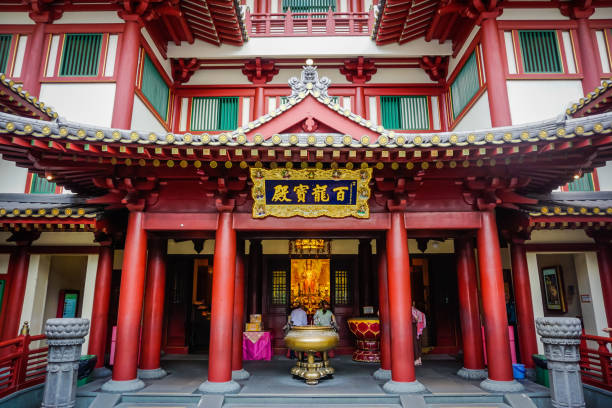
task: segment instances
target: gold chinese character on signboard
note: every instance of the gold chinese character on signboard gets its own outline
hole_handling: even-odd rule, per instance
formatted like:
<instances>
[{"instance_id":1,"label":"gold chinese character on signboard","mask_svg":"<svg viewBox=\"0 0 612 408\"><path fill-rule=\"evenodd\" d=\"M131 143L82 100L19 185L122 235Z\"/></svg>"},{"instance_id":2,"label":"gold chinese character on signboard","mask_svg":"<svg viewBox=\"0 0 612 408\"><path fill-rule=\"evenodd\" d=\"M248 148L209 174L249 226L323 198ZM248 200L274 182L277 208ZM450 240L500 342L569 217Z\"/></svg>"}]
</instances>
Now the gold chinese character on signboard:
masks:
<instances>
[{"instance_id":1,"label":"gold chinese character on signboard","mask_svg":"<svg viewBox=\"0 0 612 408\"><path fill-rule=\"evenodd\" d=\"M305 203L307 190L309 189L309 185L300 184L299 185L293 188L294 192L297 194L297 198L298 202Z\"/></svg>"},{"instance_id":2,"label":"gold chinese character on signboard","mask_svg":"<svg viewBox=\"0 0 612 408\"><path fill-rule=\"evenodd\" d=\"M349 187L337 187L331 190L334 192L336 192L337 196L336 195L336 200L339 202L341 202L345 200L345 194L349 189Z\"/></svg>"},{"instance_id":3,"label":"gold chinese character on signboard","mask_svg":"<svg viewBox=\"0 0 612 408\"><path fill-rule=\"evenodd\" d=\"M291 202L292 200L287 197L288 191L289 186L285 185L278 185L274 186L274 194L271 200L271 201L278 202Z\"/></svg>"},{"instance_id":4,"label":"gold chinese character on signboard","mask_svg":"<svg viewBox=\"0 0 612 408\"><path fill-rule=\"evenodd\" d=\"M329 196L327 193L327 189L328 185L323 185L315 184L317 185L313 188L312 193L315 202L328 202L329 200Z\"/></svg>"}]
</instances>

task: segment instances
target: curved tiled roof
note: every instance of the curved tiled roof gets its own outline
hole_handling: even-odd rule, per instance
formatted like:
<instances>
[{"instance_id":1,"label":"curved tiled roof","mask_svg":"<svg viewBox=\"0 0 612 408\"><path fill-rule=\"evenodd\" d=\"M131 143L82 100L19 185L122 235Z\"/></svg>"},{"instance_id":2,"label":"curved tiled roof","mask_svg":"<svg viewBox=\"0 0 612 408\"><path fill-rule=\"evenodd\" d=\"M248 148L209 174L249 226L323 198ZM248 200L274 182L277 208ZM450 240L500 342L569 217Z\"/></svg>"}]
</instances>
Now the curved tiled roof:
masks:
<instances>
[{"instance_id":1,"label":"curved tiled roof","mask_svg":"<svg viewBox=\"0 0 612 408\"><path fill-rule=\"evenodd\" d=\"M36 194L0 194L0 222L4 219L9 219L13 222L19 222L20 219L27 218L41 219L42 223L45 219L52 218L65 218L76 219L80 218L95 219L101 207L88 205L85 198L78 197L74 195Z\"/></svg>"},{"instance_id":2,"label":"curved tiled roof","mask_svg":"<svg viewBox=\"0 0 612 408\"><path fill-rule=\"evenodd\" d=\"M538 203L533 205L522 205L521 208L532 216L586 216L612 216L612 192L603 191L601 192L561 192L553 193L543 196L533 197L538 199Z\"/></svg>"},{"instance_id":3,"label":"curved tiled roof","mask_svg":"<svg viewBox=\"0 0 612 408\"><path fill-rule=\"evenodd\" d=\"M600 113L604 111L609 111L612 103L612 80L604 80L600 85L584 97L579 99L580 100L574 103L566 110L566 114L571 117L583 116L596 113Z\"/></svg>"},{"instance_id":4,"label":"curved tiled roof","mask_svg":"<svg viewBox=\"0 0 612 408\"><path fill-rule=\"evenodd\" d=\"M310 91L291 99L289 103L251 122L244 128L239 128L231 132L211 135L207 134L182 134L145 132L97 127L59 119L52 122L26 118L0 112L0 134L30 135L40 138L143 145L151 145L202 146L206 145L251 146L309 146L320 147L387 148L489 146L494 147L524 143L533 143L577 138L594 135L612 133L612 112L578 118L562 116L548 120L519 125L472 131L413 134L390 131L376 125L331 101L331 98L318 96L316 91ZM314 96L320 103L364 127L379 134L377 141L365 136L358 140L352 135L328 134L295 134L273 135L266 138L256 132L257 127L286 112L304 100L309 95ZM247 134L254 133L252 140L248 140Z\"/></svg>"},{"instance_id":5,"label":"curved tiled roof","mask_svg":"<svg viewBox=\"0 0 612 408\"><path fill-rule=\"evenodd\" d=\"M13 111L22 112L28 116L43 119L58 119L58 114L51 107L47 106L36 98L23 89L21 85L14 84L14 81L7 79L4 74L0 74L0 108L4 111Z\"/></svg>"}]
</instances>

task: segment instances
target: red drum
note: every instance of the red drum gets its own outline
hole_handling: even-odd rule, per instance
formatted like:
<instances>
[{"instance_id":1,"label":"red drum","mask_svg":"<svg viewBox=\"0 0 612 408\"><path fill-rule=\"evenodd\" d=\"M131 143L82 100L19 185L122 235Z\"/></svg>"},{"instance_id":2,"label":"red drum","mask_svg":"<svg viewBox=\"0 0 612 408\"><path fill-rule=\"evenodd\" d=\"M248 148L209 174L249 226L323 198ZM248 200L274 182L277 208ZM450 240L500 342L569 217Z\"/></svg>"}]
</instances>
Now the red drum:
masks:
<instances>
[{"instance_id":1,"label":"red drum","mask_svg":"<svg viewBox=\"0 0 612 408\"><path fill-rule=\"evenodd\" d=\"M354 317L347 320L350 331L356 336L356 348L351 358L355 361L364 362L380 362L380 335L381 335L379 318L375 317Z\"/></svg>"}]
</instances>

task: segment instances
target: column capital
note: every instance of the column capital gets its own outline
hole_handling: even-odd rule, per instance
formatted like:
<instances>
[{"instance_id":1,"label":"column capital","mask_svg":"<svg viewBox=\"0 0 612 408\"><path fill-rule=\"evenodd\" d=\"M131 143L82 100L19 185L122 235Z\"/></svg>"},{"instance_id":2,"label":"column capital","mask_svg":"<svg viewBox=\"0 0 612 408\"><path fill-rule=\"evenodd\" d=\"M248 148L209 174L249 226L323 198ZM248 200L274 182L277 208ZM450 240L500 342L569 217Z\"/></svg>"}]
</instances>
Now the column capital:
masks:
<instances>
[{"instance_id":1,"label":"column capital","mask_svg":"<svg viewBox=\"0 0 612 408\"><path fill-rule=\"evenodd\" d=\"M362 85L369 81L373 75L377 72L374 61L361 56L355 59L346 59L340 69L340 73L345 76L348 81L358 85Z\"/></svg>"},{"instance_id":2,"label":"column capital","mask_svg":"<svg viewBox=\"0 0 612 408\"><path fill-rule=\"evenodd\" d=\"M242 69L242 73L247 76L249 81L256 85L262 85L272 80L274 76L279 73L279 68L275 64L274 60L269 60L258 57L254 59L247 61Z\"/></svg>"},{"instance_id":3,"label":"column capital","mask_svg":"<svg viewBox=\"0 0 612 408\"><path fill-rule=\"evenodd\" d=\"M220 197L215 200L215 203L218 213L227 212L232 213L235 208L236 204L235 199L229 198Z\"/></svg>"},{"instance_id":4,"label":"column capital","mask_svg":"<svg viewBox=\"0 0 612 408\"><path fill-rule=\"evenodd\" d=\"M423 56L419 61L419 67L424 70L431 80L437 82L441 84L445 84L448 71L449 61L449 56Z\"/></svg>"},{"instance_id":5,"label":"column capital","mask_svg":"<svg viewBox=\"0 0 612 408\"><path fill-rule=\"evenodd\" d=\"M63 14L63 9L59 7L55 6L51 6L51 2L43 0L26 0L26 4L28 8L29 12L29 18L38 23L49 24L61 18Z\"/></svg>"},{"instance_id":6,"label":"column capital","mask_svg":"<svg viewBox=\"0 0 612 408\"><path fill-rule=\"evenodd\" d=\"M196 58L179 58L177 59L171 59L172 75L174 81L178 84L182 84L188 82L192 76L200 67L200 61Z\"/></svg>"},{"instance_id":7,"label":"column capital","mask_svg":"<svg viewBox=\"0 0 612 408\"><path fill-rule=\"evenodd\" d=\"M32 242L36 240L40 237L41 233L33 231L14 231L11 236L6 240L9 242L15 242L17 246L23 247L27 247L31 246Z\"/></svg>"},{"instance_id":8,"label":"column capital","mask_svg":"<svg viewBox=\"0 0 612 408\"><path fill-rule=\"evenodd\" d=\"M586 234L594 240L596 244L601 245L610 245L612 242L612 231L607 230L586 229Z\"/></svg>"},{"instance_id":9,"label":"column capital","mask_svg":"<svg viewBox=\"0 0 612 408\"><path fill-rule=\"evenodd\" d=\"M96 232L94 235L94 242L97 242L100 246L104 247L108 247L112 246L113 241L111 236L104 232Z\"/></svg>"},{"instance_id":10,"label":"column capital","mask_svg":"<svg viewBox=\"0 0 612 408\"><path fill-rule=\"evenodd\" d=\"M138 23L141 28L144 24L144 21L149 21L155 18L152 7L152 3L160 1L158 0L127 0L119 3L121 9L117 13L120 18L127 22L133 21Z\"/></svg>"},{"instance_id":11,"label":"column capital","mask_svg":"<svg viewBox=\"0 0 612 408\"><path fill-rule=\"evenodd\" d=\"M576 0L569 2L569 4L561 4L559 7L561 14L576 20L583 19L587 19L593 14L595 10L592 6L592 0Z\"/></svg>"},{"instance_id":12,"label":"column capital","mask_svg":"<svg viewBox=\"0 0 612 408\"><path fill-rule=\"evenodd\" d=\"M470 0L466 8L460 12L465 16L474 19L477 25L481 25L486 20L494 20L498 17L503 13L503 8L499 6L499 2L496 0Z\"/></svg>"}]
</instances>

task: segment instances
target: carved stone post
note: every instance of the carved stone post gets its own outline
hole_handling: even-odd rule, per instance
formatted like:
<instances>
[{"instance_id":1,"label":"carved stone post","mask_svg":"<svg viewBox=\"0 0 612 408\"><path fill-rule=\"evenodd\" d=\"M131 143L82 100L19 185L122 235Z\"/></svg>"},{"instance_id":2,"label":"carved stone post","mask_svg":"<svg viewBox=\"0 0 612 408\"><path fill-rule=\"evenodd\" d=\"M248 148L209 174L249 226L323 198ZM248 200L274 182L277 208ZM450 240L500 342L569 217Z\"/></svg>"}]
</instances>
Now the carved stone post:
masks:
<instances>
[{"instance_id":1,"label":"carved stone post","mask_svg":"<svg viewBox=\"0 0 612 408\"><path fill-rule=\"evenodd\" d=\"M544 317L536 318L536 327L543 343L548 364L550 383L551 402L554 408L562 407L575 408L585 406L579 363L580 357L579 349L581 332L581 324L578 318Z\"/></svg>"},{"instance_id":2,"label":"carved stone post","mask_svg":"<svg viewBox=\"0 0 612 408\"><path fill-rule=\"evenodd\" d=\"M68 408L75 407L77 378L81 348L84 341L84 336L89 332L89 320L78 318L56 318L46 320L45 333L49 345L48 356L47 375L44 388L43 401L41 407L64 407Z\"/></svg>"}]
</instances>

